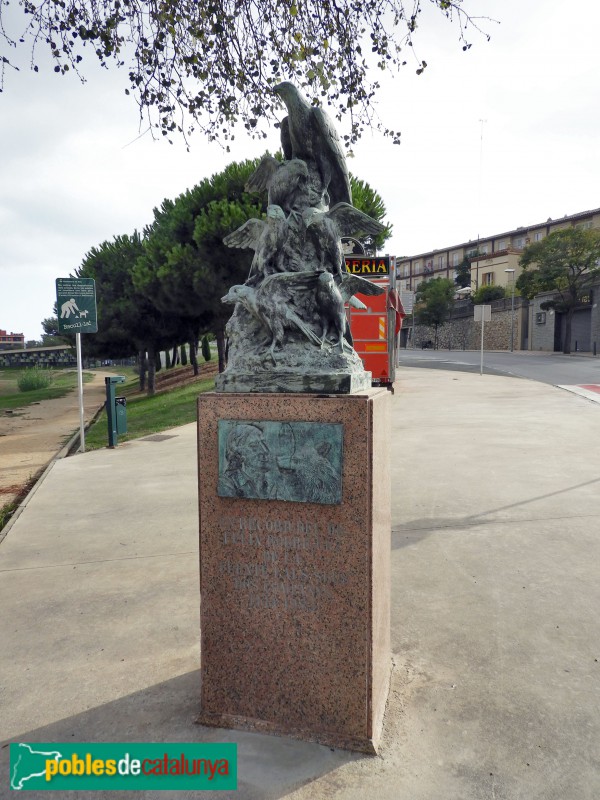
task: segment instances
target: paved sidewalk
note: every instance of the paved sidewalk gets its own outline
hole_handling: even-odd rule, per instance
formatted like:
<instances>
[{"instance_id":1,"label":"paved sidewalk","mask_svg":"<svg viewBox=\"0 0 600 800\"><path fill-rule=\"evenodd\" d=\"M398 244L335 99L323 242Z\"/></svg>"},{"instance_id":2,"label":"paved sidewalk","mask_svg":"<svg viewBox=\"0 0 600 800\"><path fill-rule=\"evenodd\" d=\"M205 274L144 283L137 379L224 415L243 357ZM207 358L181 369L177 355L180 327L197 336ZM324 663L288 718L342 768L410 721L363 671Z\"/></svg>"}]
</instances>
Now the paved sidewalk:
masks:
<instances>
[{"instance_id":1,"label":"paved sidewalk","mask_svg":"<svg viewBox=\"0 0 600 800\"><path fill-rule=\"evenodd\" d=\"M0 738L4 741L235 741L239 747L239 790L235 793L160 793L165 800L196 797L308 800L366 800L595 800L600 794L600 460L600 407L584 398L547 385L512 378L401 367L393 400L392 615L393 677L380 756L368 757L292 740L202 727L195 724L199 709L199 614L195 426L190 425L107 450L95 451L56 462L0 545ZM0 749L0 799L8 797L8 746ZM150 792L113 792L109 798L143 800ZM99 794L78 791L77 800Z\"/></svg>"}]
</instances>

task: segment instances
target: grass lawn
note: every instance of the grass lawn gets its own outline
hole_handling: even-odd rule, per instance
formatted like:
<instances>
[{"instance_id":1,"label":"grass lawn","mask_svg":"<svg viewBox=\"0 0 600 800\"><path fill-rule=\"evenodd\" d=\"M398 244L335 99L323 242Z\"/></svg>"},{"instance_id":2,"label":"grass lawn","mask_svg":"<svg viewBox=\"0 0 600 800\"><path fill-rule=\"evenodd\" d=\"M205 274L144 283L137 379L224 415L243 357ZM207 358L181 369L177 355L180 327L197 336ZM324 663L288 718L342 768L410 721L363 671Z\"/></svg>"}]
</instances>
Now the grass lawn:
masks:
<instances>
[{"instance_id":1,"label":"grass lawn","mask_svg":"<svg viewBox=\"0 0 600 800\"><path fill-rule=\"evenodd\" d=\"M117 385L117 395L127 396L127 421L128 433L117 437L120 443L193 422L197 420L196 399L200 393L214 389L214 376L150 397L144 395L131 396L137 387L133 384L124 386L123 391ZM86 451L108 446L107 417L104 409L98 419L87 432L85 437Z\"/></svg>"},{"instance_id":2,"label":"grass lawn","mask_svg":"<svg viewBox=\"0 0 600 800\"><path fill-rule=\"evenodd\" d=\"M24 392L19 391L18 380L25 370L24 369L2 368L0 372L0 409L15 409L45 400L63 397L77 387L77 370L67 369L47 370L52 374L52 384L47 388L40 389ZM94 378L92 373L85 371L82 376L85 384Z\"/></svg>"}]
</instances>

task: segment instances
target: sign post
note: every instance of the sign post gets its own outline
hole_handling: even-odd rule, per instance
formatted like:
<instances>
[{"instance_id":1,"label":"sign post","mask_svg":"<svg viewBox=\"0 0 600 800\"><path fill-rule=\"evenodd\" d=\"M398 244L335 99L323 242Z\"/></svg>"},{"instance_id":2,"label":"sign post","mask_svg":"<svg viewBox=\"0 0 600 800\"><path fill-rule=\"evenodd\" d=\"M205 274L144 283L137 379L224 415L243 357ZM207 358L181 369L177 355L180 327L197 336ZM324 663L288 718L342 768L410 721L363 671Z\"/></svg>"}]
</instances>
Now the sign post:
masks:
<instances>
[{"instance_id":1,"label":"sign post","mask_svg":"<svg viewBox=\"0 0 600 800\"><path fill-rule=\"evenodd\" d=\"M80 452L85 452L84 420L83 387L81 340L81 333L97 333L97 313L95 289L95 280L85 278L57 278L56 283L57 306L58 316L58 329L60 333L75 333L76 337L77 368L78 376L80 431Z\"/></svg>"},{"instance_id":2,"label":"sign post","mask_svg":"<svg viewBox=\"0 0 600 800\"><path fill-rule=\"evenodd\" d=\"M483 363L484 341L484 323L491 321L491 305L474 305L474 322L481 322L481 347L480 370L480 375L483 375Z\"/></svg>"},{"instance_id":3,"label":"sign post","mask_svg":"<svg viewBox=\"0 0 600 800\"><path fill-rule=\"evenodd\" d=\"M407 315L412 315L412 324L411 335L413 350L416 346L415 341L416 341L415 332L415 319L414 310L415 292L413 291L406 290L404 291L400 291L400 296L401 302ZM407 348L408 346L408 340L407 342Z\"/></svg>"}]
</instances>

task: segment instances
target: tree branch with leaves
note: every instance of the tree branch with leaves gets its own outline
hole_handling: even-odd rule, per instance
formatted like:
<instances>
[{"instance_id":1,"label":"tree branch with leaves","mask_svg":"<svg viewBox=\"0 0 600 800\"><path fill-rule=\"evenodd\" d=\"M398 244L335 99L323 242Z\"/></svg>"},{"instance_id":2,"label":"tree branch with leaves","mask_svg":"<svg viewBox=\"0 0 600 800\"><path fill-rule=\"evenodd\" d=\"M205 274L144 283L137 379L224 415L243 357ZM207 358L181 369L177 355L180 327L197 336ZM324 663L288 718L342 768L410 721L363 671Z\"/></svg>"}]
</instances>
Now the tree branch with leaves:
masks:
<instances>
[{"instance_id":1,"label":"tree branch with leaves","mask_svg":"<svg viewBox=\"0 0 600 800\"><path fill-rule=\"evenodd\" d=\"M552 309L565 314L565 332L563 344L563 353L570 354L572 318L575 312L589 294L591 286L600 279L600 231L596 229L585 229L581 227L572 227L556 231L540 241L532 243L525 248L519 262L523 270L517 281L516 286L522 294L530 299L542 292L555 292L555 298L546 301L540 306L544 309Z\"/></svg>"},{"instance_id":2,"label":"tree branch with leaves","mask_svg":"<svg viewBox=\"0 0 600 800\"><path fill-rule=\"evenodd\" d=\"M375 106L382 72L398 72L412 56L419 75L428 64L414 55L413 40L417 36L423 8L431 5L453 23L463 50L469 50L471 33L481 33L480 20L463 9L464 0L352 0L341 2L334 0L196 0L85 0L76 3L71 0L1 0L0 5L0 39L6 47L0 61L0 89L4 88L7 68L21 69L24 51L36 72L38 50L50 52L56 73L74 72L84 81L88 60L96 60L104 67L115 66L128 72L127 94L132 93L139 107L141 124L166 137L178 132L187 139L196 128L213 140L225 142L234 138L233 128L240 122L251 136L265 138L264 120L274 120L280 112L279 100L271 90L284 79L293 81L316 102L324 99L338 118L349 117L351 131L344 136L347 146L358 140L366 127L375 128L398 142L401 134L388 128L377 118Z\"/></svg>"},{"instance_id":3,"label":"tree branch with leaves","mask_svg":"<svg viewBox=\"0 0 600 800\"><path fill-rule=\"evenodd\" d=\"M417 290L415 298L414 316L419 324L434 327L434 348L437 349L438 343L438 327L449 319L454 303L456 288L454 281L446 278L435 278L421 283Z\"/></svg>"}]
</instances>

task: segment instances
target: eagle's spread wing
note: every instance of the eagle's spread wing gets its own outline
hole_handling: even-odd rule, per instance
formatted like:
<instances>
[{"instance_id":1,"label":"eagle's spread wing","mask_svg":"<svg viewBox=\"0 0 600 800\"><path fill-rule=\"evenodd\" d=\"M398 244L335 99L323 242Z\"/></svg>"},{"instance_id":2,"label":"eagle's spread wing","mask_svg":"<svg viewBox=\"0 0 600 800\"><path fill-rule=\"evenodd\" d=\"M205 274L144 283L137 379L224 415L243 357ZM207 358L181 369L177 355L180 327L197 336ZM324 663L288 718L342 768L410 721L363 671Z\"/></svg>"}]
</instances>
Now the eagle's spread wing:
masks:
<instances>
[{"instance_id":1,"label":"eagle's spread wing","mask_svg":"<svg viewBox=\"0 0 600 800\"><path fill-rule=\"evenodd\" d=\"M385 226L375 220L344 201L333 206L328 213L329 218L334 222L342 237L349 236L355 236L361 233L375 236L385 230Z\"/></svg>"},{"instance_id":2,"label":"eagle's spread wing","mask_svg":"<svg viewBox=\"0 0 600 800\"><path fill-rule=\"evenodd\" d=\"M233 247L243 249L252 249L256 250L266 223L262 220L251 218L237 229L223 238L223 242L229 247Z\"/></svg>"},{"instance_id":3,"label":"eagle's spread wing","mask_svg":"<svg viewBox=\"0 0 600 800\"><path fill-rule=\"evenodd\" d=\"M285 302L297 297L304 292L309 291L314 291L318 281L319 273L312 271L305 271L303 272L287 272L272 274L264 278L258 290L263 296L267 296L274 300L281 300Z\"/></svg>"},{"instance_id":4,"label":"eagle's spread wing","mask_svg":"<svg viewBox=\"0 0 600 800\"><path fill-rule=\"evenodd\" d=\"M329 194L331 204L334 205L339 202L352 203L352 196L349 175L343 150L339 137L333 123L328 115L320 107L313 107L312 112L312 117L318 138L318 145L315 149L315 156Z\"/></svg>"},{"instance_id":5,"label":"eagle's spread wing","mask_svg":"<svg viewBox=\"0 0 600 800\"><path fill-rule=\"evenodd\" d=\"M345 302L353 295L359 293L365 295L378 295L385 292L385 287L375 283L356 275L344 274L338 287Z\"/></svg>"},{"instance_id":6,"label":"eagle's spread wing","mask_svg":"<svg viewBox=\"0 0 600 800\"><path fill-rule=\"evenodd\" d=\"M260 192L266 190L273 175L280 165L280 161L269 155L265 155L254 172L249 178L245 186L246 192Z\"/></svg>"}]
</instances>

